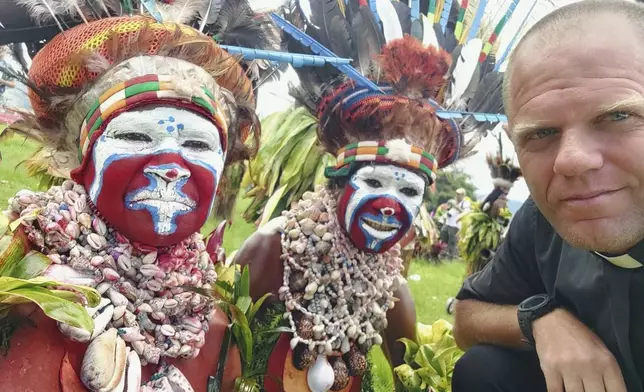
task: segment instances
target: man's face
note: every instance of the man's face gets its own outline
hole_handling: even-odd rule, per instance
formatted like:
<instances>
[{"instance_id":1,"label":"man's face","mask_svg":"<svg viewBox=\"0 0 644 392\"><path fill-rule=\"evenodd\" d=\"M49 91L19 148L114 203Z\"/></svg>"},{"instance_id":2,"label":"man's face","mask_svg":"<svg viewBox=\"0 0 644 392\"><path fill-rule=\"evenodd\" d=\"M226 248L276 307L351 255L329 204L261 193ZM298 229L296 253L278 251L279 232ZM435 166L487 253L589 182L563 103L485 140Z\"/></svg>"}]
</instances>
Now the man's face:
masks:
<instances>
[{"instance_id":1,"label":"man's face","mask_svg":"<svg viewBox=\"0 0 644 392\"><path fill-rule=\"evenodd\" d=\"M217 127L205 118L186 110L170 107L156 107L156 108L125 112L112 120L94 146L90 162L84 174L84 184L92 201L110 224L129 239L151 245L165 246L179 242L200 229L210 213L225 160Z\"/></svg>"},{"instance_id":2,"label":"man's face","mask_svg":"<svg viewBox=\"0 0 644 392\"><path fill-rule=\"evenodd\" d=\"M337 216L340 224L357 248L364 251L382 253L394 246L410 229L423 201L425 182L424 178L412 171L392 165L374 165L360 168L351 178L346 186L338 204Z\"/></svg>"},{"instance_id":3,"label":"man's face","mask_svg":"<svg viewBox=\"0 0 644 392\"><path fill-rule=\"evenodd\" d=\"M463 193L456 193L456 200L457 202L461 202L464 198L465 194Z\"/></svg>"},{"instance_id":4,"label":"man's face","mask_svg":"<svg viewBox=\"0 0 644 392\"><path fill-rule=\"evenodd\" d=\"M644 47L638 34L624 18L613 16L598 16L586 21L551 46L529 41L519 50L513 70L509 100L510 128L508 132L515 146L524 176L533 198L541 211L561 236L574 246L596 251L623 252L644 238Z\"/></svg>"}]
</instances>

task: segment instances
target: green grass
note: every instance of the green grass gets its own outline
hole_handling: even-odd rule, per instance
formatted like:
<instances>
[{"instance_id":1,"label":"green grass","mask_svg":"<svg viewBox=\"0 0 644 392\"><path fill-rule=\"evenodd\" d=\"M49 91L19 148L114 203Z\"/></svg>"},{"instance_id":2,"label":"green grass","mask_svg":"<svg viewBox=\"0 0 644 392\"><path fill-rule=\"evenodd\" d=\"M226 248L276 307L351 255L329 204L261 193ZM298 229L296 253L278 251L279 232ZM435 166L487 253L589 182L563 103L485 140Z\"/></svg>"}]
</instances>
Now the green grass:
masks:
<instances>
[{"instance_id":1,"label":"green grass","mask_svg":"<svg viewBox=\"0 0 644 392\"><path fill-rule=\"evenodd\" d=\"M8 199L14 196L16 192L22 189L29 189L34 190L38 189L38 181L28 177L25 169L21 166L16 167L22 160L28 157L36 151L36 144L23 138L14 137L7 140L0 142L0 153L2 157L0 164L0 210L6 209Z\"/></svg>"},{"instance_id":2,"label":"green grass","mask_svg":"<svg viewBox=\"0 0 644 392\"><path fill-rule=\"evenodd\" d=\"M433 265L423 260L414 260L410 270L409 277L419 276L420 280L408 279L409 284L415 303L418 321L426 324L430 324L437 320L442 318L452 322L453 318L445 312L445 305L448 297L455 296L461 284L465 271L465 265L459 262L448 263L441 265ZM15 165L35 151L36 147L34 143L16 137L0 142L0 151L3 159L0 165L0 210L4 210L6 206L6 200L22 189L37 190L37 181L28 177L24 169ZM226 229L224 240L224 247L228 253L239 248L243 242L255 231L254 225L245 222L241 217L242 212L250 204L250 200L240 199L236 207L236 218L231 226ZM370 355L373 365L372 371L375 377L375 392L391 392L393 388L393 381L390 367L380 348L375 348ZM214 230L219 222L214 219L210 219L201 231L207 235Z\"/></svg>"}]
</instances>

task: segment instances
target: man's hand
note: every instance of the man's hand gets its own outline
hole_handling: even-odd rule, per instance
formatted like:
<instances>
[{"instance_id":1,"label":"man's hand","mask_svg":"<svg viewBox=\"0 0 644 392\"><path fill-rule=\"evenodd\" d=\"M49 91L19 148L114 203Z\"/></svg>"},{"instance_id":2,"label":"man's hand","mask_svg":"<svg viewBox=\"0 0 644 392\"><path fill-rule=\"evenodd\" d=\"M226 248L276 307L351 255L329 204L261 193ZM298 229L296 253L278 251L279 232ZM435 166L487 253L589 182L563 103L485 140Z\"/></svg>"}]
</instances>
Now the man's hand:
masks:
<instances>
[{"instance_id":1,"label":"man's hand","mask_svg":"<svg viewBox=\"0 0 644 392\"><path fill-rule=\"evenodd\" d=\"M600 339L594 333L571 314L563 309L558 309L533 322L533 333L536 344L536 349L546 381L548 392L627 392L620 368L615 358Z\"/></svg>"}]
</instances>

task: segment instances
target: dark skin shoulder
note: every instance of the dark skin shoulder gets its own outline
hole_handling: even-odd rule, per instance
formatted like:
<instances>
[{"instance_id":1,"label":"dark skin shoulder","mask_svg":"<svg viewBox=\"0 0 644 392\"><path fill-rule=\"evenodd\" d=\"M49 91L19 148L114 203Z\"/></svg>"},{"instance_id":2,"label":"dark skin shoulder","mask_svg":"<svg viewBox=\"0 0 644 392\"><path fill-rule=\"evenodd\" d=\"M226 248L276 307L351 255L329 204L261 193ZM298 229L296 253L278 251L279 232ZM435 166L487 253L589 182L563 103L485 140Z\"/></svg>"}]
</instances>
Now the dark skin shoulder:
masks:
<instances>
[{"instance_id":1,"label":"dark skin shoulder","mask_svg":"<svg viewBox=\"0 0 644 392\"><path fill-rule=\"evenodd\" d=\"M280 237L280 233L266 233L256 232L243 244L236 256L236 262L242 266L249 265L251 284L251 295L254 300L269 292L274 295L269 300L278 301L278 291L282 284L283 274L283 265L280 257L282 252ZM394 308L388 311L387 315L388 321L388 326L383 334L383 350L393 367L403 364L405 346L397 340L403 338L416 339L416 314L413 300L408 287L404 286L395 293L395 297L399 299Z\"/></svg>"}]
</instances>

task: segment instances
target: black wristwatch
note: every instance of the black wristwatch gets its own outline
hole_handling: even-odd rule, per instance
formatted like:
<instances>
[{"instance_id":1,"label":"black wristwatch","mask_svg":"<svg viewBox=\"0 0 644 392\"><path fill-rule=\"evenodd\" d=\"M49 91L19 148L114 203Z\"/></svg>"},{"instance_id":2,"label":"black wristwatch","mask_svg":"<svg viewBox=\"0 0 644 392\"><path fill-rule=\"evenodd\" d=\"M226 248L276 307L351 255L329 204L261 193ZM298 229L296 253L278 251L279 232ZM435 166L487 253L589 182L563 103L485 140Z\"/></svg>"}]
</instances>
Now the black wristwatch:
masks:
<instances>
[{"instance_id":1,"label":"black wristwatch","mask_svg":"<svg viewBox=\"0 0 644 392\"><path fill-rule=\"evenodd\" d=\"M528 298L519 304L518 309L518 319L520 328L524 336L526 342L533 346L535 343L533 335L532 325L534 321L558 308L559 306L555 300L546 294L540 294Z\"/></svg>"}]
</instances>

